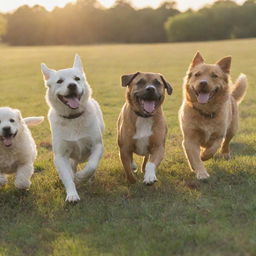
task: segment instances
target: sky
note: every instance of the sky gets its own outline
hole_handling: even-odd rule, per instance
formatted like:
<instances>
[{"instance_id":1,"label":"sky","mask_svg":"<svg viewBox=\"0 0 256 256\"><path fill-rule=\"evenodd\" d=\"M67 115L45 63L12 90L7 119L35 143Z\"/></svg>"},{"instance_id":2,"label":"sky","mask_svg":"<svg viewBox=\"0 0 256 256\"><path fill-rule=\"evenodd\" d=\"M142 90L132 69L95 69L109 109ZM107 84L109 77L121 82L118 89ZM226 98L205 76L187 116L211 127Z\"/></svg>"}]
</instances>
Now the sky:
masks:
<instances>
[{"instance_id":1,"label":"sky","mask_svg":"<svg viewBox=\"0 0 256 256\"><path fill-rule=\"evenodd\" d=\"M31 6L38 4L42 5L43 6L48 10L52 10L55 6L62 7L64 6L68 3L72 2L76 2L76 0L0 0L0 12L9 12L13 11L19 7L20 6L25 4ZM179 10L183 11L189 8L196 9L200 8L201 7L206 4L210 4L214 2L216 0L176 0L177 6ZM130 0L134 7L139 8L150 6L154 8L155 8L165 0ZM108 7L109 7L114 4L115 0L98 0L103 6ZM238 3L242 3L246 0L234 0Z\"/></svg>"}]
</instances>

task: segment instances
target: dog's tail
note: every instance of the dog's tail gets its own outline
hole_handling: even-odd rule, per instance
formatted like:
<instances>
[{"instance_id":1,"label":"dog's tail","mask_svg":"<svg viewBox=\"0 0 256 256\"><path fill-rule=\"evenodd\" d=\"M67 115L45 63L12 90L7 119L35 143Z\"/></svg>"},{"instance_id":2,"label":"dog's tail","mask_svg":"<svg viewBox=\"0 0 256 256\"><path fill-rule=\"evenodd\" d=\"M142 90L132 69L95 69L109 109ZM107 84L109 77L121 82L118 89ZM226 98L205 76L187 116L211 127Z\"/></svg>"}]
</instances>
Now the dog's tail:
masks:
<instances>
[{"instance_id":1,"label":"dog's tail","mask_svg":"<svg viewBox=\"0 0 256 256\"><path fill-rule=\"evenodd\" d=\"M244 74L240 74L235 83L232 87L231 95L232 95L239 105L241 103L246 93L247 85L248 84L246 75Z\"/></svg>"},{"instance_id":2,"label":"dog's tail","mask_svg":"<svg viewBox=\"0 0 256 256\"><path fill-rule=\"evenodd\" d=\"M38 117L27 117L23 119L27 126L30 127L35 126L41 123L42 121L43 123L44 117L42 116Z\"/></svg>"}]
</instances>

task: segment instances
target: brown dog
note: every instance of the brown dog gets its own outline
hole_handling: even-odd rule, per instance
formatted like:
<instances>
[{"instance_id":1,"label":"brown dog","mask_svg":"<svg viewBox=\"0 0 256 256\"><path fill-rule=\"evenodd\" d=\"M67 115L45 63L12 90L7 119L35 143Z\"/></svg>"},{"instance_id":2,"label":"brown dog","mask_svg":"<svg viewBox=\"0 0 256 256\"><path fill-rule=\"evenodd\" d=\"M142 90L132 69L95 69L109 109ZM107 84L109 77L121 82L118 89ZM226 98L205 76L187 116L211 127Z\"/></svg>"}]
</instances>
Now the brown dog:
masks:
<instances>
[{"instance_id":1,"label":"brown dog","mask_svg":"<svg viewBox=\"0 0 256 256\"><path fill-rule=\"evenodd\" d=\"M135 183L136 180L132 172L137 168L133 160L133 152L144 157L142 168L142 172L145 172L144 181L145 184L150 185L157 181L156 174L156 168L160 163L164 156L165 140L167 132L167 127L162 108L161 106L164 100L165 94L165 88L170 96L172 93L172 87L164 78L161 74L136 72L136 73L122 76L122 86L127 87L126 96L126 102L123 107L119 116L118 123L118 143L120 150L120 156L127 178L131 183Z\"/></svg>"},{"instance_id":2,"label":"brown dog","mask_svg":"<svg viewBox=\"0 0 256 256\"><path fill-rule=\"evenodd\" d=\"M199 52L195 56L188 70L188 72L184 80L184 99L179 114L180 125L183 135L183 147L189 163L191 170L195 172L198 179L204 179L209 177L202 161L210 159L216 152L220 148L221 153L225 159L230 159L230 154L229 143L237 131L238 127L238 105L242 100L245 94L247 86L247 77L243 74L240 75L235 84L232 85L229 80L229 75L231 63L231 57L225 57L213 65L205 64L203 59Z\"/></svg>"}]
</instances>

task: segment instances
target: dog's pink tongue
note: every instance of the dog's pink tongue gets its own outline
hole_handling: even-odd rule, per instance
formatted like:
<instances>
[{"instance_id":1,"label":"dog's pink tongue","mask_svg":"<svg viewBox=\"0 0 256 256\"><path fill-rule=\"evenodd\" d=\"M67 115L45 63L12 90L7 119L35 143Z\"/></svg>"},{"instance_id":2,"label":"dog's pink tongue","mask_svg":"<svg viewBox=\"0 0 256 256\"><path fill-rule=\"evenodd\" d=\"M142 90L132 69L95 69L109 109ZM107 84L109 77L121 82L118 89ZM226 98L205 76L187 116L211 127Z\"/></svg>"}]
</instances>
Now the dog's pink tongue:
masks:
<instances>
[{"instance_id":1,"label":"dog's pink tongue","mask_svg":"<svg viewBox=\"0 0 256 256\"><path fill-rule=\"evenodd\" d=\"M12 145L12 137L4 137L3 140L4 145L7 146L7 147Z\"/></svg>"},{"instance_id":2,"label":"dog's pink tongue","mask_svg":"<svg viewBox=\"0 0 256 256\"><path fill-rule=\"evenodd\" d=\"M68 97L70 98L65 97L65 101L66 100L68 105L70 106L68 107L75 109L79 108L80 102L78 98L76 97Z\"/></svg>"},{"instance_id":3,"label":"dog's pink tongue","mask_svg":"<svg viewBox=\"0 0 256 256\"><path fill-rule=\"evenodd\" d=\"M155 110L155 101L143 101L143 107L146 112L151 113Z\"/></svg>"},{"instance_id":4,"label":"dog's pink tongue","mask_svg":"<svg viewBox=\"0 0 256 256\"><path fill-rule=\"evenodd\" d=\"M199 95L197 97L198 102L201 104L206 104L208 102L210 95L210 93L199 93Z\"/></svg>"}]
</instances>

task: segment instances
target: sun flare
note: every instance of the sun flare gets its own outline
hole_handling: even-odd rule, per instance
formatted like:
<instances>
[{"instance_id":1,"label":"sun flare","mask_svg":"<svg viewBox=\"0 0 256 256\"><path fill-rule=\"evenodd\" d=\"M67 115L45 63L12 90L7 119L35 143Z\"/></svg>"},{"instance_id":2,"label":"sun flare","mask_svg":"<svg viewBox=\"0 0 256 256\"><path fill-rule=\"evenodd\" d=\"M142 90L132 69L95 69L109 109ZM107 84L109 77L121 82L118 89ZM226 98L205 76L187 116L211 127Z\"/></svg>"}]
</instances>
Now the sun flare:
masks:
<instances>
[{"instance_id":1,"label":"sun flare","mask_svg":"<svg viewBox=\"0 0 256 256\"><path fill-rule=\"evenodd\" d=\"M62 7L66 5L68 3L73 3L77 1L75 0L18 0L4 1L2 0L0 4L0 12L8 12L12 11L16 9L20 6L25 5L33 6L38 4L43 6L49 11L53 9L58 6L58 7ZM206 4L210 4L217 0L193 0L189 1L185 0L177 0L175 1L177 4L177 8L183 11L189 8L196 9L200 8L201 7ZM165 1L166 0L130 0L130 2L134 7L139 8L147 7L149 6L155 8ZM103 6L108 8L109 7L113 5L116 1L117 0L98 0ZM234 0L238 3L242 3L246 0Z\"/></svg>"}]
</instances>

